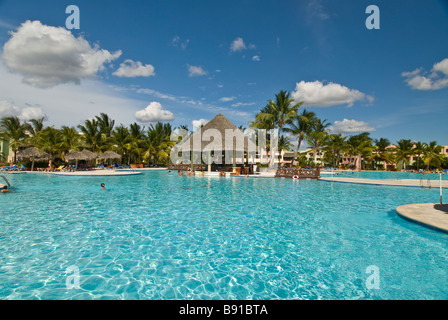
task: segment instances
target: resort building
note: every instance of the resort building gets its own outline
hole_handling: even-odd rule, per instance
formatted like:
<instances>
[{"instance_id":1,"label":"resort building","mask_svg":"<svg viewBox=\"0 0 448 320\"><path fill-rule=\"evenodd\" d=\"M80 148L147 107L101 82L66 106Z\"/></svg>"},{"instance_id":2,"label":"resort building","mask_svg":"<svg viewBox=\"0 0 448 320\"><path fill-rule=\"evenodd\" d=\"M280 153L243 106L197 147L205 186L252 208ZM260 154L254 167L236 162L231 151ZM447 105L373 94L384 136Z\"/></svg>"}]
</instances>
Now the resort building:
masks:
<instances>
[{"instance_id":1,"label":"resort building","mask_svg":"<svg viewBox=\"0 0 448 320\"><path fill-rule=\"evenodd\" d=\"M306 157L306 163L309 165L320 165L321 167L325 166L323 160L325 155L325 151L320 151L316 153L314 149L308 148L304 151L299 151L298 156L303 155ZM356 169L354 170L362 169L362 157L359 155L353 155L341 154L339 161L339 167L349 168ZM383 161L379 161L374 164L376 168L383 170L402 170L404 167L403 160L397 164L393 163L388 163ZM284 151L279 154L280 158L280 163L283 165L288 165L291 163L294 156L294 152L288 151ZM413 155L409 157L410 161L406 167L415 166L417 161L422 159L423 155ZM442 146L441 154L448 156L448 146ZM391 145L386 148L388 149L395 148L395 145ZM295 164L297 164L297 160L296 158Z\"/></svg>"},{"instance_id":2,"label":"resort building","mask_svg":"<svg viewBox=\"0 0 448 320\"><path fill-rule=\"evenodd\" d=\"M7 163L13 161L14 155L9 145L8 141L4 140L0 140L0 163Z\"/></svg>"}]
</instances>

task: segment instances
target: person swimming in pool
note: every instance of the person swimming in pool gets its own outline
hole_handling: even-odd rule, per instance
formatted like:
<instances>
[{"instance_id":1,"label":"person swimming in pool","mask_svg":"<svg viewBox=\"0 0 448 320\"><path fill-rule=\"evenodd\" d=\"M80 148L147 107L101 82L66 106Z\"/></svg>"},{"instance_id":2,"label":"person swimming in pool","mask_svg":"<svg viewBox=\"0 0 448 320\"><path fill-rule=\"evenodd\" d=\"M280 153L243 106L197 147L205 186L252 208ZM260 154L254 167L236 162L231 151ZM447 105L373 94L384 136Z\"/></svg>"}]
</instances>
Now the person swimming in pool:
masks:
<instances>
[{"instance_id":1,"label":"person swimming in pool","mask_svg":"<svg viewBox=\"0 0 448 320\"><path fill-rule=\"evenodd\" d=\"M9 193L10 191L6 185L2 188L1 193Z\"/></svg>"},{"instance_id":2,"label":"person swimming in pool","mask_svg":"<svg viewBox=\"0 0 448 320\"><path fill-rule=\"evenodd\" d=\"M101 190L106 190L105 185L103 182L101 185Z\"/></svg>"}]
</instances>

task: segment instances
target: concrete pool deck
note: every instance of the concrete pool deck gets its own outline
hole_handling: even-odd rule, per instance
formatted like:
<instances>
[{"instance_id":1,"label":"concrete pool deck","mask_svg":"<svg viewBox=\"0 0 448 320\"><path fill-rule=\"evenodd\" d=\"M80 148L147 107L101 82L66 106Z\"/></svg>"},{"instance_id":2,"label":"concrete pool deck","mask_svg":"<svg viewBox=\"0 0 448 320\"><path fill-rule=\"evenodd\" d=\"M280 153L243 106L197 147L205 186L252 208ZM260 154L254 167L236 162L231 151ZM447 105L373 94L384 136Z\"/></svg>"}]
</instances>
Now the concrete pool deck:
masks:
<instances>
[{"instance_id":1,"label":"concrete pool deck","mask_svg":"<svg viewBox=\"0 0 448 320\"><path fill-rule=\"evenodd\" d=\"M440 188L440 180L428 180L406 179L375 179L353 178L331 177L320 177L319 180L324 181L336 182L349 183L363 184L376 185L399 186L414 187L423 187ZM442 180L442 188L448 188L448 180Z\"/></svg>"},{"instance_id":2,"label":"concrete pool deck","mask_svg":"<svg viewBox=\"0 0 448 320\"><path fill-rule=\"evenodd\" d=\"M138 171L131 171L99 170L93 170L91 171L85 171L63 172L45 172L48 174L64 176L119 176L134 175L138 175L142 173Z\"/></svg>"},{"instance_id":3,"label":"concrete pool deck","mask_svg":"<svg viewBox=\"0 0 448 320\"><path fill-rule=\"evenodd\" d=\"M443 232L448 233L448 204L420 203L418 204L413 204L403 205L396 208L398 215L408 220Z\"/></svg>"}]
</instances>

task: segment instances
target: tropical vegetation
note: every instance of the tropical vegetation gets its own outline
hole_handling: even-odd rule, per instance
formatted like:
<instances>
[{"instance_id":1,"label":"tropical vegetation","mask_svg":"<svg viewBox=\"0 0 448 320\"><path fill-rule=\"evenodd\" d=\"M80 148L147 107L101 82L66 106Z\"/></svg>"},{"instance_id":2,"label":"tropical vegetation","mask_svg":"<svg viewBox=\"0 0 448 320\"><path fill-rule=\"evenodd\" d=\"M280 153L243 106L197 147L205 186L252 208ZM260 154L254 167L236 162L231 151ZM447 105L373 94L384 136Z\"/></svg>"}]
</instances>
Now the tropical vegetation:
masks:
<instances>
[{"instance_id":1,"label":"tropical vegetation","mask_svg":"<svg viewBox=\"0 0 448 320\"><path fill-rule=\"evenodd\" d=\"M373 139L367 131L349 136L330 131L331 123L318 117L314 112L302 108L302 102L296 102L288 91L280 91L273 100L268 100L267 104L257 113L254 120L248 123L253 132L267 128L267 150L270 151L270 137L276 133L279 138L277 148L280 152L293 150L293 162L289 165L314 166L323 166L370 169L423 169L428 170L448 167L448 158L442 152L442 147L435 141L425 142L402 139L393 144L387 138ZM118 125L106 113L101 113L97 116L86 120L76 128L65 126L58 128L44 125L44 118L23 121L17 117L5 117L0 120L0 140L7 141L14 155L14 162L17 162L17 152L21 149L34 146L47 153L54 159L64 161L68 153L86 149L101 154L107 151L113 151L119 154L121 164L142 163L149 165L167 165L170 161L170 150L177 143L170 139L172 133L177 129L188 131L188 127L184 124L175 129L168 123L156 122L146 127L134 122L128 126ZM239 129L246 132L246 127L242 125ZM300 152L307 144L305 152Z\"/></svg>"}]
</instances>

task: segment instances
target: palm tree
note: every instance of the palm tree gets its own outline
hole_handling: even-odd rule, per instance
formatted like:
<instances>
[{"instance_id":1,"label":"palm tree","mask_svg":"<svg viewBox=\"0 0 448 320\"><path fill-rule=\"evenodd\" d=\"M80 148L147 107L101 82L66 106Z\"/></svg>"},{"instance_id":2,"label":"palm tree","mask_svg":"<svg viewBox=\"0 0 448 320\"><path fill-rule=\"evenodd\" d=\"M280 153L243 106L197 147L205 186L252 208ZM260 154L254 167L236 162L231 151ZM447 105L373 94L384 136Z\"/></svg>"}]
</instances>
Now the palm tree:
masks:
<instances>
[{"instance_id":1,"label":"palm tree","mask_svg":"<svg viewBox=\"0 0 448 320\"><path fill-rule=\"evenodd\" d=\"M374 140L375 146L371 155L370 156L369 160L375 162L375 166L377 162L389 163L389 164L393 162L393 155L392 153L388 151L387 146L388 148L391 144L389 140L385 138L380 138L379 140L377 139Z\"/></svg>"},{"instance_id":2,"label":"palm tree","mask_svg":"<svg viewBox=\"0 0 448 320\"><path fill-rule=\"evenodd\" d=\"M304 102L300 102L293 105L294 99L290 97L290 93L285 91L280 91L276 96L275 101L269 100L267 105L256 117L256 123L267 124L273 125L274 126L268 129L273 129L274 127L278 127L278 137L281 137L281 132L286 122L292 118L297 116L297 112L299 108Z\"/></svg>"},{"instance_id":3,"label":"palm tree","mask_svg":"<svg viewBox=\"0 0 448 320\"><path fill-rule=\"evenodd\" d=\"M293 147L289 139L282 135L279 140L278 143L278 150L280 154L283 150L288 151Z\"/></svg>"},{"instance_id":4,"label":"palm tree","mask_svg":"<svg viewBox=\"0 0 448 320\"><path fill-rule=\"evenodd\" d=\"M153 161L153 165L158 161L169 161L170 157L170 151L172 147L177 143L170 140L172 129L170 124L163 124L159 122L155 124L156 125L151 124L147 131L147 134L145 138L144 148L146 150L143 155L145 159L146 158Z\"/></svg>"},{"instance_id":5,"label":"palm tree","mask_svg":"<svg viewBox=\"0 0 448 320\"><path fill-rule=\"evenodd\" d=\"M298 144L294 154L292 164L296 158L300 148L302 141L307 138L308 135L312 132L313 128L313 123L316 118L316 113L308 111L304 109L301 114L295 117L288 119L287 124L290 126L284 128L284 131L292 133L293 135L297 137Z\"/></svg>"},{"instance_id":6,"label":"palm tree","mask_svg":"<svg viewBox=\"0 0 448 320\"><path fill-rule=\"evenodd\" d=\"M36 146L43 151L51 155L53 159L58 156L62 158L64 148L64 144L61 131L58 130L52 127L47 127L40 131L36 137L35 142Z\"/></svg>"},{"instance_id":7,"label":"palm tree","mask_svg":"<svg viewBox=\"0 0 448 320\"><path fill-rule=\"evenodd\" d=\"M424 144L423 153L423 159L425 164L427 165L426 170L429 170L431 163L435 164L436 168L440 166L443 160L444 156L445 155L441 154L442 146L438 145L436 141L432 141L428 144Z\"/></svg>"},{"instance_id":8,"label":"palm tree","mask_svg":"<svg viewBox=\"0 0 448 320\"><path fill-rule=\"evenodd\" d=\"M39 132L43 130L44 126L43 123L45 119L43 116L42 118L38 119L30 119L29 122L31 122L27 125L27 129L29 133L32 137L36 136Z\"/></svg>"},{"instance_id":9,"label":"palm tree","mask_svg":"<svg viewBox=\"0 0 448 320\"><path fill-rule=\"evenodd\" d=\"M307 142L311 149L313 154L317 155L320 153L324 143L327 139L329 131L328 127L332 124L327 122L327 120L322 120L319 118L315 117L313 123L312 127L312 131L308 134L307 138ZM322 158L321 161L322 164Z\"/></svg>"},{"instance_id":10,"label":"palm tree","mask_svg":"<svg viewBox=\"0 0 448 320\"><path fill-rule=\"evenodd\" d=\"M265 107L260 110L255 119L255 121L250 121L250 127L258 129L264 129L268 130L270 129L274 129L277 121L277 114L270 104L267 104ZM269 114L273 116L258 116L262 114Z\"/></svg>"},{"instance_id":11,"label":"palm tree","mask_svg":"<svg viewBox=\"0 0 448 320\"><path fill-rule=\"evenodd\" d=\"M395 155L395 160L397 167L400 162L403 162L404 170L406 170L406 164L410 164L410 160L409 158L413 153L413 144L411 140L401 139L394 145L395 147L394 151Z\"/></svg>"},{"instance_id":12,"label":"palm tree","mask_svg":"<svg viewBox=\"0 0 448 320\"><path fill-rule=\"evenodd\" d=\"M62 127L60 131L61 132L62 148L64 153L79 150L81 146L81 136L77 130L73 127L63 126Z\"/></svg>"},{"instance_id":13,"label":"palm tree","mask_svg":"<svg viewBox=\"0 0 448 320\"><path fill-rule=\"evenodd\" d=\"M132 138L130 134L128 129L122 125L121 125L116 128L116 129L112 131L112 148L120 154L121 158L120 157L121 163L123 157L126 153L127 151L131 149L132 145ZM130 160L129 158L128 161Z\"/></svg>"},{"instance_id":14,"label":"palm tree","mask_svg":"<svg viewBox=\"0 0 448 320\"><path fill-rule=\"evenodd\" d=\"M416 159L417 166L417 170L421 169L420 168L420 162L422 158L422 156L425 150L425 144L421 142L416 142L414 145L414 156Z\"/></svg>"},{"instance_id":15,"label":"palm tree","mask_svg":"<svg viewBox=\"0 0 448 320\"><path fill-rule=\"evenodd\" d=\"M131 139L130 146L130 156L134 158L135 163L141 163L144 151L144 147L143 147L145 136L145 127L140 125L136 123L134 123L130 125L129 129L130 139Z\"/></svg>"},{"instance_id":16,"label":"palm tree","mask_svg":"<svg viewBox=\"0 0 448 320\"><path fill-rule=\"evenodd\" d=\"M362 163L363 159L367 159L367 161L370 161L370 156L374 148L372 144L373 140L369 137L369 133L365 132L360 134L351 136L347 142L347 149L346 151L349 157L351 166L356 166L356 162L359 158L360 161L359 166L362 167ZM352 163L353 156L360 157Z\"/></svg>"},{"instance_id":17,"label":"palm tree","mask_svg":"<svg viewBox=\"0 0 448 320\"><path fill-rule=\"evenodd\" d=\"M108 115L104 113L100 113L100 115L95 117L101 134L105 135L106 139L110 138L114 127L115 121L111 119Z\"/></svg>"},{"instance_id":18,"label":"palm tree","mask_svg":"<svg viewBox=\"0 0 448 320\"><path fill-rule=\"evenodd\" d=\"M98 121L94 119L89 120L85 120L84 125L79 125L78 128L82 131L84 141L88 148L89 148L94 152L98 152L104 148L103 137L99 127Z\"/></svg>"},{"instance_id":19,"label":"palm tree","mask_svg":"<svg viewBox=\"0 0 448 320\"><path fill-rule=\"evenodd\" d=\"M346 152L347 148L347 144L346 137L342 136L342 134L329 134L324 144L324 151L329 153L333 159L334 161L334 166L336 167L338 166L341 153L342 153Z\"/></svg>"},{"instance_id":20,"label":"palm tree","mask_svg":"<svg viewBox=\"0 0 448 320\"><path fill-rule=\"evenodd\" d=\"M26 132L29 124L22 123L18 117L6 117L1 119L0 124L0 137L5 140L10 144L11 148L14 153L14 162L18 161L17 160L17 152L19 148L23 143L27 137Z\"/></svg>"}]
</instances>

